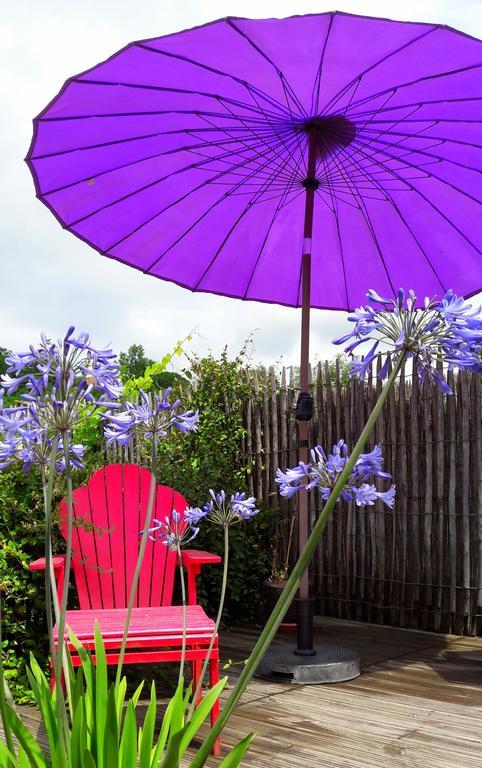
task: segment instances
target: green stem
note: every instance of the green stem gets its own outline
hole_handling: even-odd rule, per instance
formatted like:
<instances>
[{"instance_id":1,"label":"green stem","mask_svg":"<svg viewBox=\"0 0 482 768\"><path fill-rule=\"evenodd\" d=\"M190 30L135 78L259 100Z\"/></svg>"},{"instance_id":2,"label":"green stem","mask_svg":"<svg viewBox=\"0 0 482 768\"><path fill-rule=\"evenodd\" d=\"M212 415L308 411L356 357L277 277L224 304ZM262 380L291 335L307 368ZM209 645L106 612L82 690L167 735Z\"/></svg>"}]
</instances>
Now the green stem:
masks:
<instances>
[{"instance_id":1,"label":"green stem","mask_svg":"<svg viewBox=\"0 0 482 768\"><path fill-rule=\"evenodd\" d=\"M372 412L322 511L304 548L250 656L216 723L210 731L201 747L190 764L189 768L200 768L204 766L217 738L226 724L265 653L274 638L287 610L297 592L300 580L316 549L318 542L333 509L352 471L359 456L362 452L379 416L389 392L395 381L405 359L407 352L403 352L383 388Z\"/></svg>"},{"instance_id":2,"label":"green stem","mask_svg":"<svg viewBox=\"0 0 482 768\"><path fill-rule=\"evenodd\" d=\"M60 739L61 749L61 764L68 764L70 752L70 743L68 721L62 686L62 672L64 672L65 685L69 701L71 701L70 678L65 651L65 628L70 576L72 553L73 509L72 483L70 459L69 435L64 431L63 436L63 446L65 465L65 472L67 495L67 509L68 507L65 565L63 591L58 620L58 629L57 652L54 660L55 678L55 688L57 709L58 727L61 735ZM51 457L51 470L57 454L52 452Z\"/></svg>"},{"instance_id":3,"label":"green stem","mask_svg":"<svg viewBox=\"0 0 482 768\"><path fill-rule=\"evenodd\" d=\"M179 684L183 680L185 659L186 643L186 635L187 631L186 622L186 594L184 573L180 546L177 543L177 551L179 566L181 587L182 607L182 639L181 656L179 672Z\"/></svg>"},{"instance_id":4,"label":"green stem","mask_svg":"<svg viewBox=\"0 0 482 768\"><path fill-rule=\"evenodd\" d=\"M152 473L144 527L142 534L140 546L129 597L122 641L119 653L115 682L116 688L119 684L121 679L122 669L126 648L130 622L139 580L141 568L148 539L148 530L150 526L152 514L156 497L157 482L156 478L157 472L157 444L154 437L152 444L152 460L151 473Z\"/></svg>"},{"instance_id":5,"label":"green stem","mask_svg":"<svg viewBox=\"0 0 482 768\"><path fill-rule=\"evenodd\" d=\"M57 434L53 440L50 465L47 478L45 467L42 467L42 484L44 504L45 528L45 594L47 626L50 651L53 665L55 662L56 653L53 632L52 601L53 600L57 623L59 618L58 613L58 600L52 558L52 537L51 533L52 511L53 486L55 471L55 459L57 455L58 443L59 438Z\"/></svg>"},{"instance_id":6,"label":"green stem","mask_svg":"<svg viewBox=\"0 0 482 768\"><path fill-rule=\"evenodd\" d=\"M5 682L4 673L3 652L2 629L2 594L0 588L0 711L5 739L7 747L12 756L16 755L11 733L10 723L8 717L8 710L5 693Z\"/></svg>"},{"instance_id":7,"label":"green stem","mask_svg":"<svg viewBox=\"0 0 482 768\"><path fill-rule=\"evenodd\" d=\"M225 598L227 583L229 548L229 524L224 525L224 553L223 566L222 585L219 605L214 629L203 665L200 677L193 695L188 714L188 720L190 720L194 712L201 689L214 644L215 640L217 636L224 607Z\"/></svg>"}]
</instances>

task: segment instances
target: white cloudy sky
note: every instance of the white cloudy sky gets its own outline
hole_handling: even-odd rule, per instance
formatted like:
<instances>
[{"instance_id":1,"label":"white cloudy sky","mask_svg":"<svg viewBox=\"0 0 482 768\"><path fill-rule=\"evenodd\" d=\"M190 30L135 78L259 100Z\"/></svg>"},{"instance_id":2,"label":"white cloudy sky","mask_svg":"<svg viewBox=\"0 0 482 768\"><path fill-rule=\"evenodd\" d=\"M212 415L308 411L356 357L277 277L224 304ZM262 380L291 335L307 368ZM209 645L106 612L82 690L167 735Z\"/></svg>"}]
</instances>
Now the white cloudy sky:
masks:
<instances>
[{"instance_id":1,"label":"white cloudy sky","mask_svg":"<svg viewBox=\"0 0 482 768\"><path fill-rule=\"evenodd\" d=\"M135 342L143 343L150 355L157 358L172 348L174 342L196 326L200 334L193 343L195 350L219 352L226 343L234 354L251 331L255 332L255 357L263 362L296 361L298 354L299 313L295 310L193 293L148 277L111 260L105 259L62 229L45 207L36 198L27 166L23 162L31 137L31 120L55 94L67 77L91 66L132 40L160 35L228 15L260 17L333 10L333 3L316 0L85 0L0 0L0 163L0 346L19 348L37 338L39 329L57 337L70 324L90 330L97 342L111 342L118 351ZM482 0L338 0L338 10L403 19L449 24L476 36L482 33ZM312 353L325 356L334 354L328 341L344 327L341 315L313 311Z\"/></svg>"}]
</instances>

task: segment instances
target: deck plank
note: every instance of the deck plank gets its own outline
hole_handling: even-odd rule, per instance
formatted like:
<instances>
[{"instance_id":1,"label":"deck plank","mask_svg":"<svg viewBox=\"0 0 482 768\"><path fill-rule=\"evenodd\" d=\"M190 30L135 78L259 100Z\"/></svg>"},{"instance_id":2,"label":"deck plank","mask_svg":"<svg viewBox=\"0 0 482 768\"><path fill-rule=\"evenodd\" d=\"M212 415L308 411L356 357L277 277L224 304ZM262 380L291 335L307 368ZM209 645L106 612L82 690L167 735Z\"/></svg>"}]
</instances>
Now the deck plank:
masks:
<instances>
[{"instance_id":1,"label":"deck plank","mask_svg":"<svg viewBox=\"0 0 482 768\"><path fill-rule=\"evenodd\" d=\"M316 633L318 642L335 643L357 649L362 657L363 675L352 682L325 686L294 686L254 679L222 735L225 750L251 731L256 731L256 739L242 766L249 768L423 768L482 768L482 638L460 638L329 619L317 619ZM232 686L259 633L256 628L236 628L222 633L222 658L233 660L227 671ZM38 713L33 707L20 707L30 728L44 739ZM276 641L293 641L292 636L282 634ZM210 757L208 765L213 768L221 762Z\"/></svg>"}]
</instances>

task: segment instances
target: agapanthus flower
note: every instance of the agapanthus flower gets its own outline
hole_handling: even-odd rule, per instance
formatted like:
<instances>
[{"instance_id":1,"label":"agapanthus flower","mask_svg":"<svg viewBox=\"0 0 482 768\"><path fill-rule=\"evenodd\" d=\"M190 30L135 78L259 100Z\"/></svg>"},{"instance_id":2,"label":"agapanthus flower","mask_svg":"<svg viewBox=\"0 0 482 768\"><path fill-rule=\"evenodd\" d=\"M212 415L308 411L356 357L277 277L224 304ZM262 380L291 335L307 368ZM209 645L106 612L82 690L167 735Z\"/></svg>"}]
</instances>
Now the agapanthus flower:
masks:
<instances>
[{"instance_id":1,"label":"agapanthus flower","mask_svg":"<svg viewBox=\"0 0 482 768\"><path fill-rule=\"evenodd\" d=\"M81 468L85 446L71 443L74 430L86 418L98 409L113 409L117 407L116 399L122 390L115 354L109 349L95 349L87 333L83 332L75 337L73 325L68 330L64 338L52 343L43 333L39 347L30 346L28 353L9 353L6 358L8 372L0 379L0 392L10 396L22 389L18 402L14 406L0 407L0 468L7 466L17 460L21 461L26 472L33 466L48 467L53 460L57 473L65 470L64 439L69 441L69 466ZM55 441L57 445L56 453L52 456Z\"/></svg>"},{"instance_id":2,"label":"agapanthus flower","mask_svg":"<svg viewBox=\"0 0 482 768\"><path fill-rule=\"evenodd\" d=\"M207 505L203 508L197 507L188 507L184 512L184 519L192 525L195 525L203 520L209 513L209 509Z\"/></svg>"},{"instance_id":3,"label":"agapanthus flower","mask_svg":"<svg viewBox=\"0 0 482 768\"><path fill-rule=\"evenodd\" d=\"M327 456L322 447L318 445L310 451L311 461L308 465L302 462L295 467L284 472L278 469L276 475L276 481L279 486L279 491L282 496L289 498L303 489L308 491L317 487L324 501L329 498L335 485L349 458L348 447L344 441L340 440L332 449L332 453ZM370 452L359 456L342 490L339 498L349 502L354 501L359 506L373 505L378 498L389 507L393 507L395 495L395 488L393 484L388 491L379 491L371 480L378 479L387 481L391 480L391 475L382 470L383 458L379 444Z\"/></svg>"},{"instance_id":4,"label":"agapanthus flower","mask_svg":"<svg viewBox=\"0 0 482 768\"><path fill-rule=\"evenodd\" d=\"M156 519L151 520L153 524L148 530L148 535L151 540L155 542L159 542L169 547L170 551L176 551L191 542L199 533L199 528L192 525L187 519L185 515L183 516L175 510L173 510L170 517L166 516L163 521Z\"/></svg>"},{"instance_id":5,"label":"agapanthus flower","mask_svg":"<svg viewBox=\"0 0 482 768\"><path fill-rule=\"evenodd\" d=\"M106 422L105 433L108 445L116 442L121 445L128 445L135 434L158 442L160 438L166 435L170 428L174 427L185 433L197 430L199 415L197 411L179 412L180 400L170 402L171 388L167 388L163 393L154 395L150 398L144 391L140 392L140 403L125 402L122 410L111 413L106 413L104 417Z\"/></svg>"},{"instance_id":6,"label":"agapanthus flower","mask_svg":"<svg viewBox=\"0 0 482 768\"><path fill-rule=\"evenodd\" d=\"M482 371L481 359L482 341L482 310L480 306L475 307L450 289L441 300L425 298L422 305L417 306L417 298L411 289L406 297L405 290L399 289L396 299L384 298L372 289L367 292L368 299L378 307L368 305L358 308L347 319L354 324L353 331L335 340L335 345L350 342L345 348L346 353L353 354L355 349L359 352L363 345L369 343L370 347L362 360L354 359L349 373L365 378L377 354L386 355L378 376L383 379L388 376L389 359L395 365L403 353L414 360L414 368L422 381L428 380L436 384L448 394L452 392L437 366L442 363L449 369L456 367L477 372Z\"/></svg>"},{"instance_id":7,"label":"agapanthus flower","mask_svg":"<svg viewBox=\"0 0 482 768\"><path fill-rule=\"evenodd\" d=\"M204 507L204 517L206 517L213 523L224 527L241 522L243 520L249 520L260 512L256 507L256 500L252 497L247 497L244 492L238 492L232 495L228 498L224 490L217 493L210 488L210 500Z\"/></svg>"}]
</instances>

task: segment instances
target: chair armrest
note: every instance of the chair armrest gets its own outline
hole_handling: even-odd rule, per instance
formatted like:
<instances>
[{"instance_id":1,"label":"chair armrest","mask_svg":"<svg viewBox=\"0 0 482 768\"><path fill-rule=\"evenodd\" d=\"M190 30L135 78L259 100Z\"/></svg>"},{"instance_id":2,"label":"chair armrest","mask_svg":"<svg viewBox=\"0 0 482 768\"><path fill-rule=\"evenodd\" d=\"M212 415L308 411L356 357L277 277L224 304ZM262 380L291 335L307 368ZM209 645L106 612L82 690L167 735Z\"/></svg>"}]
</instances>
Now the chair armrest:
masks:
<instances>
[{"instance_id":1,"label":"chair armrest","mask_svg":"<svg viewBox=\"0 0 482 768\"><path fill-rule=\"evenodd\" d=\"M193 605L197 604L196 582L196 576L200 574L202 565L213 564L218 564L222 562L222 558L218 555L213 554L202 550L182 550L181 554L183 566L187 569L188 585L188 604Z\"/></svg>"},{"instance_id":2,"label":"chair armrest","mask_svg":"<svg viewBox=\"0 0 482 768\"><path fill-rule=\"evenodd\" d=\"M56 555L52 557L52 563L56 585L57 596L59 603L61 603L64 589L64 583L66 559L66 555ZM34 571L46 571L46 561L45 556L34 561L29 564L29 570Z\"/></svg>"},{"instance_id":3,"label":"chair armrest","mask_svg":"<svg viewBox=\"0 0 482 768\"><path fill-rule=\"evenodd\" d=\"M66 555L57 555L52 557L52 562L54 570L59 570L65 567L66 559ZM34 571L45 570L46 566L46 559L43 557L36 560L29 564L29 570Z\"/></svg>"},{"instance_id":4,"label":"chair armrest","mask_svg":"<svg viewBox=\"0 0 482 768\"><path fill-rule=\"evenodd\" d=\"M206 551L190 549L181 551L183 565L188 568L193 567L199 568L205 564L219 564L222 560L221 556L210 553Z\"/></svg>"}]
</instances>

